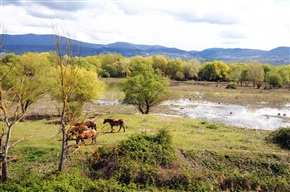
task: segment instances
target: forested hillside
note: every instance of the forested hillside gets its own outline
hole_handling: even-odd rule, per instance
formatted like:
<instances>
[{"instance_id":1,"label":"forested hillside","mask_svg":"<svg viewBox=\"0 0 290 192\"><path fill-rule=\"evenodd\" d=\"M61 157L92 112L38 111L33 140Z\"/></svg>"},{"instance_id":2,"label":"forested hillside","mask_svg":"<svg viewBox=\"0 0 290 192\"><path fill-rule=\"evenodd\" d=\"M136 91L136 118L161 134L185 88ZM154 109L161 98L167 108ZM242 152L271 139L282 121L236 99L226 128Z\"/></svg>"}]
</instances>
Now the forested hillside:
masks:
<instances>
[{"instance_id":1,"label":"forested hillside","mask_svg":"<svg viewBox=\"0 0 290 192\"><path fill-rule=\"evenodd\" d=\"M271 50L263 50L235 48L228 49L220 48L209 48L201 51L191 50L187 51L174 48L170 48L158 45L142 45L123 42L119 42L108 44L96 44L78 41L75 41L76 45L81 45L82 48L80 53L76 53L84 57L101 54L114 53L122 54L125 57L133 57L138 55L143 56L147 56L162 55L168 58L188 60L188 59L195 58L203 62L215 60L222 60L226 62L249 62L253 60L257 60L262 63L266 63L275 65L288 64L290 63L290 47L278 47ZM23 35L4 35L5 43L4 52L12 52L18 54L23 54L29 52L47 52L55 49L54 41L56 37L55 35L44 35L27 34ZM65 46L63 46L63 50L65 50ZM63 40L63 45L66 45Z\"/></svg>"}]
</instances>

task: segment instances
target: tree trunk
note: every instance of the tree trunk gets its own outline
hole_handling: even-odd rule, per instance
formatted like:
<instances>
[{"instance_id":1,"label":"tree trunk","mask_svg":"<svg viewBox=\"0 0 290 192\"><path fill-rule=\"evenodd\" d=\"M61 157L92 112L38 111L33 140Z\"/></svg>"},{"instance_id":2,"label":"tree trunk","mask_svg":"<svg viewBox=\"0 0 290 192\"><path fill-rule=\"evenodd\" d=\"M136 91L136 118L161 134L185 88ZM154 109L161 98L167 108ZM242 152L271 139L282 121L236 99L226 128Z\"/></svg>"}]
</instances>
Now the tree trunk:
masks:
<instances>
[{"instance_id":1,"label":"tree trunk","mask_svg":"<svg viewBox=\"0 0 290 192\"><path fill-rule=\"evenodd\" d=\"M146 104L146 109L145 114L149 114L150 106L151 105Z\"/></svg>"},{"instance_id":2,"label":"tree trunk","mask_svg":"<svg viewBox=\"0 0 290 192\"><path fill-rule=\"evenodd\" d=\"M138 106L139 111L143 114L145 113L143 110L141 103L139 103Z\"/></svg>"},{"instance_id":3,"label":"tree trunk","mask_svg":"<svg viewBox=\"0 0 290 192\"><path fill-rule=\"evenodd\" d=\"M2 164L2 168L1 179L2 181L6 181L8 179L7 164L7 157L9 146L9 141L11 136L11 132L12 126L8 126L7 136L6 141L4 147L4 151L1 155Z\"/></svg>"},{"instance_id":4,"label":"tree trunk","mask_svg":"<svg viewBox=\"0 0 290 192\"><path fill-rule=\"evenodd\" d=\"M64 102L64 104L61 118L61 122L62 128L61 127L62 135L62 145L61 156L60 160L59 169L57 170L62 171L63 171L64 167L64 163L66 158L65 158L66 156L68 143L67 138L65 127L65 108L66 106Z\"/></svg>"}]
</instances>

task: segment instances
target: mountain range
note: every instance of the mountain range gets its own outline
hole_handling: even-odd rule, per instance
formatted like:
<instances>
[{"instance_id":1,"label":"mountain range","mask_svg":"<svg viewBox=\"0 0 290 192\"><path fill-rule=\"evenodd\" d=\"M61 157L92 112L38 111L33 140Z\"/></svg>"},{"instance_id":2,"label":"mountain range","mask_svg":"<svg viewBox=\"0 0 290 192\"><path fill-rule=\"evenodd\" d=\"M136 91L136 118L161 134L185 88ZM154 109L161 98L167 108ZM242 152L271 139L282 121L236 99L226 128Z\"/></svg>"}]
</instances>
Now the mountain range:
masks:
<instances>
[{"instance_id":1,"label":"mountain range","mask_svg":"<svg viewBox=\"0 0 290 192\"><path fill-rule=\"evenodd\" d=\"M290 47L278 47L268 51L255 49L231 48L211 48L200 51L187 51L175 48L170 48L158 45L147 45L135 44L124 42L117 42L109 44L94 44L71 39L75 43L81 47L81 56L85 57L85 56L102 54L113 53L119 53L126 57L132 57L138 55L142 56L159 55L163 55L166 57L173 59L184 59L197 58L202 62L216 60L221 60L227 62L246 62L254 60L258 60L261 63L266 63L274 65L290 64ZM51 34L45 35L28 34L18 35L3 34L3 48L2 52L6 53L8 52L12 52L16 54L22 54L28 52L44 52L56 50L55 42L56 36ZM65 40L63 40L62 47L65 51Z\"/></svg>"}]
</instances>

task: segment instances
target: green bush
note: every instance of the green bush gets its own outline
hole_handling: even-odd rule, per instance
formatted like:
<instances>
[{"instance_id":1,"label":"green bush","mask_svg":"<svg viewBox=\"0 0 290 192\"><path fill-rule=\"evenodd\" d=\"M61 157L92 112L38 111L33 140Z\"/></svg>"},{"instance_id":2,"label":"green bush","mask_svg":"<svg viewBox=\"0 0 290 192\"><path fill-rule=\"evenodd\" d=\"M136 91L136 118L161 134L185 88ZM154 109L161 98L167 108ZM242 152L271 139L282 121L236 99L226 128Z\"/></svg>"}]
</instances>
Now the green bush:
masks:
<instances>
[{"instance_id":1,"label":"green bush","mask_svg":"<svg viewBox=\"0 0 290 192\"><path fill-rule=\"evenodd\" d=\"M285 127L287 128L280 128L271 133L268 138L271 142L275 143L281 146L281 148L284 148L290 150L290 127Z\"/></svg>"},{"instance_id":2,"label":"green bush","mask_svg":"<svg viewBox=\"0 0 290 192\"><path fill-rule=\"evenodd\" d=\"M214 130L218 129L218 126L215 124L210 124L205 127L209 129L214 129Z\"/></svg>"},{"instance_id":3,"label":"green bush","mask_svg":"<svg viewBox=\"0 0 290 192\"><path fill-rule=\"evenodd\" d=\"M129 139L121 141L116 147L101 147L90 157L89 161L91 166L92 178L100 178L108 180L114 179L123 184L128 185L136 184L142 189L157 185L157 182L163 182L156 179L160 177L158 175L158 169L166 170L171 168L176 157L176 152L172 145L172 139L167 130L162 129L156 135L150 135L143 133L129 137Z\"/></svg>"},{"instance_id":4,"label":"green bush","mask_svg":"<svg viewBox=\"0 0 290 192\"><path fill-rule=\"evenodd\" d=\"M235 82L231 82L225 87L228 89L236 89L237 87L237 83Z\"/></svg>"},{"instance_id":5,"label":"green bush","mask_svg":"<svg viewBox=\"0 0 290 192\"><path fill-rule=\"evenodd\" d=\"M105 71L101 73L101 76L104 78L110 78L110 73L106 71Z\"/></svg>"}]
</instances>

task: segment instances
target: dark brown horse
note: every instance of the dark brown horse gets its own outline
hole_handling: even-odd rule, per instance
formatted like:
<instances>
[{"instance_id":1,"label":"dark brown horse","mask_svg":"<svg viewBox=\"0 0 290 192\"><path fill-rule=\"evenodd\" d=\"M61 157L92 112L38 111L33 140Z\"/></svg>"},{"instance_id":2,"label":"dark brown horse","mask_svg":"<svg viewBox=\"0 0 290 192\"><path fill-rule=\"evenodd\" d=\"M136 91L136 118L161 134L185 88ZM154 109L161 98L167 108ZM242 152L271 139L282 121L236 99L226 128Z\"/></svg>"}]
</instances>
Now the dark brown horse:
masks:
<instances>
[{"instance_id":1,"label":"dark brown horse","mask_svg":"<svg viewBox=\"0 0 290 192\"><path fill-rule=\"evenodd\" d=\"M95 122L93 121L88 121L84 122L76 123L75 126L84 125L88 127L89 128L91 128L97 130L97 127Z\"/></svg>"},{"instance_id":2,"label":"dark brown horse","mask_svg":"<svg viewBox=\"0 0 290 192\"><path fill-rule=\"evenodd\" d=\"M84 140L85 139L93 138L92 139L92 143L96 143L96 139L97 131L93 129L85 131L84 131L80 134L78 135L76 139L76 143L79 144L79 141L81 141L81 143L85 143Z\"/></svg>"},{"instance_id":3,"label":"dark brown horse","mask_svg":"<svg viewBox=\"0 0 290 192\"><path fill-rule=\"evenodd\" d=\"M115 120L110 118L106 118L106 120L105 118L103 124L108 123L109 123L111 127L111 131L112 133L114 129L112 128L115 126L120 126L120 127L118 131L119 132L122 127L124 131L122 132L125 132L125 121L122 119Z\"/></svg>"},{"instance_id":4,"label":"dark brown horse","mask_svg":"<svg viewBox=\"0 0 290 192\"><path fill-rule=\"evenodd\" d=\"M88 128L86 125L80 124L81 125L74 126L69 129L67 135L68 135L68 139L70 139L72 136L80 134L85 131L89 129Z\"/></svg>"}]
</instances>

